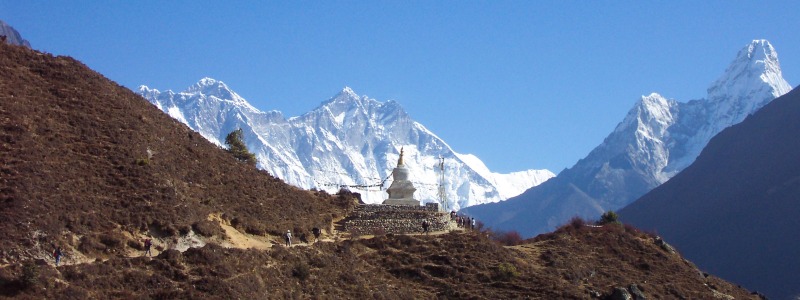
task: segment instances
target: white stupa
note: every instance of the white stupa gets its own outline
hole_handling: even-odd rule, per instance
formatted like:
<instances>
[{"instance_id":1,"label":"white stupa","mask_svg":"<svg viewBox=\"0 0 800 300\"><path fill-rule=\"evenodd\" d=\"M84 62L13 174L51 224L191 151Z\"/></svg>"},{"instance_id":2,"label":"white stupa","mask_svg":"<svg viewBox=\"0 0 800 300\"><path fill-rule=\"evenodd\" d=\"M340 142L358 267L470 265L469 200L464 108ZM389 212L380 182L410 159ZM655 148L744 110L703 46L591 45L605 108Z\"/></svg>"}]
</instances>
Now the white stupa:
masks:
<instances>
[{"instance_id":1,"label":"white stupa","mask_svg":"<svg viewBox=\"0 0 800 300\"><path fill-rule=\"evenodd\" d=\"M408 180L409 174L409 170L404 166L403 157L404 152L402 147L398 161L397 167L393 169L392 175L393 177L393 182L387 190L389 198L383 202L383 204L392 205L414 205L419 206L421 201L414 199L413 195L416 190L412 182Z\"/></svg>"}]
</instances>

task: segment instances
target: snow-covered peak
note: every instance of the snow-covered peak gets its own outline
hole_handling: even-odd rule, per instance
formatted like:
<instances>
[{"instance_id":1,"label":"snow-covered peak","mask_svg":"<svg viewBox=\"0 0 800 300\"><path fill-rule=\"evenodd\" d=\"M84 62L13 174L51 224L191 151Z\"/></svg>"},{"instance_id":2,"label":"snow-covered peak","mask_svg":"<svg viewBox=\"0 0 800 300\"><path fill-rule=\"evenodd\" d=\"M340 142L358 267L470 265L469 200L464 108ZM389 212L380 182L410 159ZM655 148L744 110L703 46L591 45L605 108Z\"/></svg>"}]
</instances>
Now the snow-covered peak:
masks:
<instances>
[{"instance_id":1,"label":"snow-covered peak","mask_svg":"<svg viewBox=\"0 0 800 300\"><path fill-rule=\"evenodd\" d=\"M744 93L754 90L753 88L765 84L772 90L774 98L787 93L792 87L783 79L777 53L771 44L766 40L761 40L754 40L739 51L736 57L726 70L724 74L708 88L708 95L709 99L748 96Z\"/></svg>"},{"instance_id":2,"label":"snow-covered peak","mask_svg":"<svg viewBox=\"0 0 800 300\"><path fill-rule=\"evenodd\" d=\"M197 82L186 90L186 92L200 92L207 95L212 95L217 96L222 99L228 99L228 97L219 97L222 96L229 96L232 92L224 82L216 80L212 78L208 77L204 77Z\"/></svg>"},{"instance_id":3,"label":"snow-covered peak","mask_svg":"<svg viewBox=\"0 0 800 300\"><path fill-rule=\"evenodd\" d=\"M338 93L328 100L323 102L317 110L321 109L326 110L338 115L343 113L362 115L366 115L375 110L384 107L384 103L368 97L367 95L358 95L354 90L349 87L344 87L341 92Z\"/></svg>"},{"instance_id":4,"label":"snow-covered peak","mask_svg":"<svg viewBox=\"0 0 800 300\"><path fill-rule=\"evenodd\" d=\"M660 130L672 124L674 120L672 110L676 104L674 100L670 100L656 93L651 93L650 95L642 96L640 100L629 112L621 123L616 127L615 132L627 131L634 128L639 129L644 128Z\"/></svg>"},{"instance_id":5,"label":"snow-covered peak","mask_svg":"<svg viewBox=\"0 0 800 300\"><path fill-rule=\"evenodd\" d=\"M158 92L158 90L156 89L152 89L145 85L140 85L137 89L137 91L141 93L145 93L153 91Z\"/></svg>"},{"instance_id":6,"label":"snow-covered peak","mask_svg":"<svg viewBox=\"0 0 800 300\"><path fill-rule=\"evenodd\" d=\"M140 95L147 99L156 99L160 93L160 91L156 89L152 89L145 85L141 85L137 88L136 92ZM154 103L158 106L160 106L160 103Z\"/></svg>"},{"instance_id":7,"label":"snow-covered peak","mask_svg":"<svg viewBox=\"0 0 800 300\"><path fill-rule=\"evenodd\" d=\"M351 88L349 86L345 86L339 94L340 95L345 95L349 96L353 98L357 98L359 97L357 93Z\"/></svg>"},{"instance_id":8,"label":"snow-covered peak","mask_svg":"<svg viewBox=\"0 0 800 300\"><path fill-rule=\"evenodd\" d=\"M219 101L224 101L233 103L234 105L246 108L254 112L260 112L259 110L252 106L249 102L229 88L224 82L208 77L204 77L181 93L182 94L194 96L198 96L204 99L209 98Z\"/></svg>"}]
</instances>

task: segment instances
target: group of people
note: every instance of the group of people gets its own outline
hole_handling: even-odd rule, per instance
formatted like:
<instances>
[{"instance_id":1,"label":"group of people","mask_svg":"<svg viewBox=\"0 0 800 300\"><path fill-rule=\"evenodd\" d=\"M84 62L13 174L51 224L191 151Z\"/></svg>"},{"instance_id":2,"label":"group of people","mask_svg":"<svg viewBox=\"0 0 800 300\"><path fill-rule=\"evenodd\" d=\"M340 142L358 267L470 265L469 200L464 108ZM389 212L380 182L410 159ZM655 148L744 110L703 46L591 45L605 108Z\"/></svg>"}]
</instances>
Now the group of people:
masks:
<instances>
[{"instance_id":1,"label":"group of people","mask_svg":"<svg viewBox=\"0 0 800 300\"><path fill-rule=\"evenodd\" d=\"M458 227L461 228L470 229L474 230L476 227L476 221L474 217L471 218L467 216L457 215L456 211L452 211L451 214L451 220L455 220Z\"/></svg>"}]
</instances>

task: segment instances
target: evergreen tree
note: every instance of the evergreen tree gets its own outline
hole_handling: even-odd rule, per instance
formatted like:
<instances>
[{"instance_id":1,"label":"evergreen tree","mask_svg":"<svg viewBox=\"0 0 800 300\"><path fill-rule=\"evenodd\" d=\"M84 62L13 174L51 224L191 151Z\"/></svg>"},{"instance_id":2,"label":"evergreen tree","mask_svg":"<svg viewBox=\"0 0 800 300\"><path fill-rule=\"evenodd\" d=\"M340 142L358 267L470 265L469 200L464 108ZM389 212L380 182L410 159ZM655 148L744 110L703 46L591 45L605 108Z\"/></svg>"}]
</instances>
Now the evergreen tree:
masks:
<instances>
[{"instance_id":1,"label":"evergreen tree","mask_svg":"<svg viewBox=\"0 0 800 300\"><path fill-rule=\"evenodd\" d=\"M227 151L233 155L237 159L241 161L255 166L257 161L255 155L248 150L243 140L243 130L239 128L226 136L225 142L228 147Z\"/></svg>"},{"instance_id":2,"label":"evergreen tree","mask_svg":"<svg viewBox=\"0 0 800 300\"><path fill-rule=\"evenodd\" d=\"M620 224L620 222L617 214L613 211L608 211L602 215L600 219L597 223L598 225L613 224Z\"/></svg>"}]
</instances>

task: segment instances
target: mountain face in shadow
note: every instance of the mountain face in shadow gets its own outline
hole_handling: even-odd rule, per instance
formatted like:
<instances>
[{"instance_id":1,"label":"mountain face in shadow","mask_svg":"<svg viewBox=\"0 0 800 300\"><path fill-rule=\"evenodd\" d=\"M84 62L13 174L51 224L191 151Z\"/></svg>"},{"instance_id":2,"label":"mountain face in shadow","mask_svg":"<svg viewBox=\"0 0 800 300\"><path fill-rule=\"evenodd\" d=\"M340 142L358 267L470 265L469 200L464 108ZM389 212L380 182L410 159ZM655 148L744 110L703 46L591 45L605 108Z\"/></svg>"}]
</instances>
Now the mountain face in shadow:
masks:
<instances>
[{"instance_id":1,"label":"mountain face in shadow","mask_svg":"<svg viewBox=\"0 0 800 300\"><path fill-rule=\"evenodd\" d=\"M655 231L676 246L680 252L704 270L765 294L774 299L795 299L800 293L800 240L797 235L800 230L800 91L796 89L776 99L739 124L725 130L713 138L694 163L676 176L619 212L623 221L647 230Z\"/></svg>"}]
</instances>

